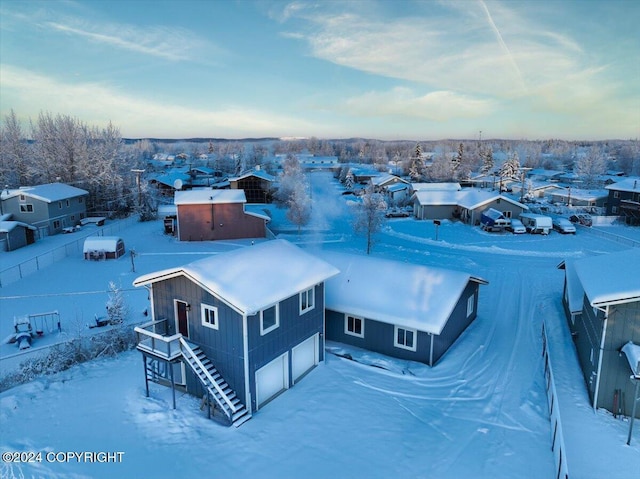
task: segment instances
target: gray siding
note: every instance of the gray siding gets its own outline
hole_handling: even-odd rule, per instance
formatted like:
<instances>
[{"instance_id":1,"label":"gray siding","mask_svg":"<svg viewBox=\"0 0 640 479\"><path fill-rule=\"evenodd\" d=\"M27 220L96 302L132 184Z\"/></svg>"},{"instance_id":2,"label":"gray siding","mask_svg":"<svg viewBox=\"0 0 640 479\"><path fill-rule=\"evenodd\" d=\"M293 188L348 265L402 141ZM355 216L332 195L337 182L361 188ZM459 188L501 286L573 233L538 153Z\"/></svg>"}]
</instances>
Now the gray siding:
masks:
<instances>
[{"instance_id":1,"label":"gray siding","mask_svg":"<svg viewBox=\"0 0 640 479\"><path fill-rule=\"evenodd\" d=\"M256 395L255 372L275 358L286 352L291 352L292 348L315 334L320 333L319 361L324 361L324 351L322 347L322 335L324 327L324 284L315 286L315 308L301 315L299 313L299 293L279 303L279 327L263 336L260 335L260 314L248 317L249 353L249 371L252 402L252 409L256 411ZM293 384L291 374L292 370L291 363L291 354L289 354L289 385Z\"/></svg>"},{"instance_id":2,"label":"gray siding","mask_svg":"<svg viewBox=\"0 0 640 479\"><path fill-rule=\"evenodd\" d=\"M603 355L599 394L597 406L613 412L614 406L613 396L616 389L621 389L625 399L623 405L627 407L622 412L629 417L632 411L634 392L635 387L629 378L632 372L625 354L620 354L620 350L629 340L637 344L640 343L640 301L636 302L610 306ZM635 415L640 419L640 410Z\"/></svg>"},{"instance_id":3,"label":"gray siding","mask_svg":"<svg viewBox=\"0 0 640 479\"><path fill-rule=\"evenodd\" d=\"M86 197L75 197L49 203L36 198L30 197L25 195L25 200L21 201L19 195L2 201L4 213L12 213L12 220L26 223L38 228L41 235L51 235L59 233L66 227L75 226L86 214ZM20 207L21 204L25 205L29 204L33 206L33 212L21 212ZM54 225L54 221L59 221L59 225ZM69 204L67 207L67 200Z\"/></svg>"},{"instance_id":4,"label":"gray siding","mask_svg":"<svg viewBox=\"0 0 640 479\"><path fill-rule=\"evenodd\" d=\"M596 379L603 325L603 317L600 311L597 316L585 295L583 302L583 310L580 319L576 321L572 328L575 332L574 339L579 362L582 370L589 395L592 402L594 398L596 383Z\"/></svg>"}]
</instances>

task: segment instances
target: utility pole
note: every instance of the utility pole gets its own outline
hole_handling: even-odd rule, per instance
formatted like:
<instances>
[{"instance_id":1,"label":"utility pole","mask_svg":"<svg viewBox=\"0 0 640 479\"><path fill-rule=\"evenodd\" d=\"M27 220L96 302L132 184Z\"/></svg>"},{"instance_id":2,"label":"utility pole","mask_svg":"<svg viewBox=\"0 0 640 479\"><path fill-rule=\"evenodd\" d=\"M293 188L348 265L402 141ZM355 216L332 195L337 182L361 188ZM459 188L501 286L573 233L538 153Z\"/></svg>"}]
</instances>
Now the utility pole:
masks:
<instances>
[{"instance_id":1,"label":"utility pole","mask_svg":"<svg viewBox=\"0 0 640 479\"><path fill-rule=\"evenodd\" d=\"M146 171L143 169L133 169L130 171L137 175L136 176L136 181L138 192L138 200L137 204L139 210L141 206L141 175Z\"/></svg>"}]
</instances>

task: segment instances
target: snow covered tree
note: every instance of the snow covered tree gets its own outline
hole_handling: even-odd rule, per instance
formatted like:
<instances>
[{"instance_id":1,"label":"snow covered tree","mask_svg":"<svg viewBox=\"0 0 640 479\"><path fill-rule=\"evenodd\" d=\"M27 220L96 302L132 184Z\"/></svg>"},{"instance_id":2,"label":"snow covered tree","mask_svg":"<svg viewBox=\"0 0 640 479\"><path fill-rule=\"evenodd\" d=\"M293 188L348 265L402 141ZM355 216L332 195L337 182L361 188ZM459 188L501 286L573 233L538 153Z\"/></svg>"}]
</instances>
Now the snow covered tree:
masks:
<instances>
[{"instance_id":1,"label":"snow covered tree","mask_svg":"<svg viewBox=\"0 0 640 479\"><path fill-rule=\"evenodd\" d=\"M518 179L519 177L520 164L517 152L511 152L506 160L503 164L499 172L500 182L500 189L502 192L502 184L504 179Z\"/></svg>"},{"instance_id":2,"label":"snow covered tree","mask_svg":"<svg viewBox=\"0 0 640 479\"><path fill-rule=\"evenodd\" d=\"M493 170L494 166L493 152L491 146L485 148L481 148L480 155L482 163L480 172L483 174L489 174Z\"/></svg>"},{"instance_id":3,"label":"snow covered tree","mask_svg":"<svg viewBox=\"0 0 640 479\"><path fill-rule=\"evenodd\" d=\"M290 221L298 227L298 235L300 232L301 227L307 224L311 217L311 200L306 190L304 183L300 182L295 184L292 194L291 194L287 203L288 206L287 217Z\"/></svg>"},{"instance_id":4,"label":"snow covered tree","mask_svg":"<svg viewBox=\"0 0 640 479\"><path fill-rule=\"evenodd\" d=\"M375 192L373 186L369 185L365 190L362 200L362 204L358 206L354 225L354 229L356 233L365 235L367 239L367 254L370 254L374 241L375 234L379 232L385 221L384 213L387 208L387 205L382 195Z\"/></svg>"},{"instance_id":5,"label":"snow covered tree","mask_svg":"<svg viewBox=\"0 0 640 479\"><path fill-rule=\"evenodd\" d=\"M422 153L421 144L417 143L411 157L411 161L409 169L409 175L412 181L417 182L421 180L424 174L425 167L423 158Z\"/></svg>"},{"instance_id":6,"label":"snow covered tree","mask_svg":"<svg viewBox=\"0 0 640 479\"><path fill-rule=\"evenodd\" d=\"M453 163L446 157L446 153L439 153L434 159L427 173L428 179L433 182L452 181L454 178Z\"/></svg>"},{"instance_id":7,"label":"snow covered tree","mask_svg":"<svg viewBox=\"0 0 640 479\"><path fill-rule=\"evenodd\" d=\"M586 151L586 153L578 158L575 164L574 171L582 180L586 188L592 188L596 186L598 177L606 172L606 159L602 148L598 146L593 146Z\"/></svg>"},{"instance_id":8,"label":"snow covered tree","mask_svg":"<svg viewBox=\"0 0 640 479\"><path fill-rule=\"evenodd\" d=\"M110 324L118 324L124 322L128 314L128 309L120 288L111 280L109 283L109 298L106 304L107 313L107 317Z\"/></svg>"},{"instance_id":9,"label":"snow covered tree","mask_svg":"<svg viewBox=\"0 0 640 479\"><path fill-rule=\"evenodd\" d=\"M13 109L12 109L6 117L4 122L0 130L0 189L7 185L16 187L21 186L27 186L30 180L29 149L28 144L20 123Z\"/></svg>"},{"instance_id":10,"label":"snow covered tree","mask_svg":"<svg viewBox=\"0 0 640 479\"><path fill-rule=\"evenodd\" d=\"M459 143L459 144L456 155L451 158L453 172L457 174L457 171L464 161L464 147L463 143Z\"/></svg>"},{"instance_id":11,"label":"snow covered tree","mask_svg":"<svg viewBox=\"0 0 640 479\"><path fill-rule=\"evenodd\" d=\"M279 188L275 195L276 199L283 204L287 205L296 188L300 184L304 185L304 174L298 158L292 154L288 154L283 163L283 170L280 175L279 182Z\"/></svg>"}]
</instances>

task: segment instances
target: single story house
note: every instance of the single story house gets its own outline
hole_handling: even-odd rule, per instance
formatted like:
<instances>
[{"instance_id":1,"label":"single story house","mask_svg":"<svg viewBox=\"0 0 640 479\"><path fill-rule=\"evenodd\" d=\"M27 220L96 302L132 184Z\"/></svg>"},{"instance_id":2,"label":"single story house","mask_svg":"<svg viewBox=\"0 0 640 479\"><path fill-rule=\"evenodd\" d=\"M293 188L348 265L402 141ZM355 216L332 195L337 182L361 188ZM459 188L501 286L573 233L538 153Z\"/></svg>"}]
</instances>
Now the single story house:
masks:
<instances>
[{"instance_id":1,"label":"single story house","mask_svg":"<svg viewBox=\"0 0 640 479\"><path fill-rule=\"evenodd\" d=\"M145 381L153 380L173 387L184 390L214 405L213 415L228 424L240 424L278 395L297 383L324 358L325 322L325 281L338 273L336 267L284 240L262 242L210 257L182 266L140 276L132 284L148 287L153 321L136 329L139 350L142 354L146 372Z\"/></svg>"},{"instance_id":2,"label":"single story house","mask_svg":"<svg viewBox=\"0 0 640 479\"><path fill-rule=\"evenodd\" d=\"M173 197L176 191L178 191L191 188L191 176L185 171L174 170L169 172L154 176L149 179L149 184L155 188L162 196Z\"/></svg>"},{"instance_id":3,"label":"single story house","mask_svg":"<svg viewBox=\"0 0 640 479\"><path fill-rule=\"evenodd\" d=\"M451 190L434 190L424 189L416 191L412 196L414 216L418 219L459 219L472 225L479 225L482 212L488 208L492 208L501 212L505 218L517 217L522 212L528 210L527 206L497 192L471 188L459 191Z\"/></svg>"},{"instance_id":4,"label":"single story house","mask_svg":"<svg viewBox=\"0 0 640 479\"><path fill-rule=\"evenodd\" d=\"M596 207L605 207L608 197L608 192L605 190L588 190L568 187L567 188L548 190L547 196L550 202L571 206Z\"/></svg>"},{"instance_id":5,"label":"single story house","mask_svg":"<svg viewBox=\"0 0 640 479\"><path fill-rule=\"evenodd\" d=\"M640 178L635 177L625 179L621 181L611 184L605 187L608 192L608 197L606 207L606 215L620 215L628 225L640 225Z\"/></svg>"},{"instance_id":6,"label":"single story house","mask_svg":"<svg viewBox=\"0 0 640 479\"><path fill-rule=\"evenodd\" d=\"M35 243L37 231L35 227L22 222L8 220L0 221L0 251L12 251L27 245Z\"/></svg>"},{"instance_id":7,"label":"single story house","mask_svg":"<svg viewBox=\"0 0 640 479\"><path fill-rule=\"evenodd\" d=\"M444 354L477 316L479 286L488 283L484 280L465 273L365 256L331 252L325 252L320 256L340 270L340 274L327 280L325 292L326 326L327 339L359 347L402 359L417 361L433 366Z\"/></svg>"},{"instance_id":8,"label":"single story house","mask_svg":"<svg viewBox=\"0 0 640 479\"><path fill-rule=\"evenodd\" d=\"M244 190L232 190L195 189L186 191L176 191L174 200L177 210L177 236L180 241L200 241L223 240L245 238L264 238L266 234L266 223L271 219L266 215L254 212L246 211L244 207L247 202Z\"/></svg>"},{"instance_id":9,"label":"single story house","mask_svg":"<svg viewBox=\"0 0 640 479\"><path fill-rule=\"evenodd\" d=\"M640 249L635 248L618 252L565 261L558 266L565 271L563 303L590 399L594 408L602 408L630 416L635 387L629 380L629 366L621 350L627 342L640 343L640 277L638 273L640 262ZM620 403L621 394L628 398L626 404ZM640 409L635 416L640 418Z\"/></svg>"},{"instance_id":10,"label":"single story house","mask_svg":"<svg viewBox=\"0 0 640 479\"><path fill-rule=\"evenodd\" d=\"M272 200L272 187L275 177L263 170L258 165L255 169L233 178L229 178L230 188L233 190L244 190L247 203L270 203Z\"/></svg>"},{"instance_id":11,"label":"single story house","mask_svg":"<svg viewBox=\"0 0 640 479\"><path fill-rule=\"evenodd\" d=\"M398 204L409 197L409 193L410 183L406 180L391 174L382 174L371 178L371 183L375 191L384 195L386 197L388 204Z\"/></svg>"},{"instance_id":12,"label":"single story house","mask_svg":"<svg viewBox=\"0 0 640 479\"><path fill-rule=\"evenodd\" d=\"M87 214L86 203L89 193L85 190L62 183L51 183L28 187L22 187L17 189L5 190L0 194L1 214L12 214L12 220L27 224L37 228L38 236L43 237L60 233L66 228L78 225Z\"/></svg>"}]
</instances>

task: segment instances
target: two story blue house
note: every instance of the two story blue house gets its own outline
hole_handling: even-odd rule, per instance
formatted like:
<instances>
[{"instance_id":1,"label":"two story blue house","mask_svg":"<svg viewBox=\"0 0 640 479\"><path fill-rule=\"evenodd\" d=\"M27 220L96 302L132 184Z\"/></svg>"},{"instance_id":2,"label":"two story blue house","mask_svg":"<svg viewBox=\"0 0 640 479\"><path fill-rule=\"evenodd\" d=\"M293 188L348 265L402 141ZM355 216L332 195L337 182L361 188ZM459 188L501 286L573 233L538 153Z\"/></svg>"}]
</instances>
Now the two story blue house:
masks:
<instances>
[{"instance_id":1,"label":"two story blue house","mask_svg":"<svg viewBox=\"0 0 640 479\"><path fill-rule=\"evenodd\" d=\"M132 284L147 287L150 293L152 321L135 329L138 336L138 350L143 354L147 394L150 380L171 386L174 394L177 388L202 398L208 405L209 414L227 424L239 425L276 396L298 382L301 378L324 358L324 285L326 280L339 273L338 268L284 240L275 240L260 243L203 259L186 265L141 276Z\"/></svg>"}]
</instances>

